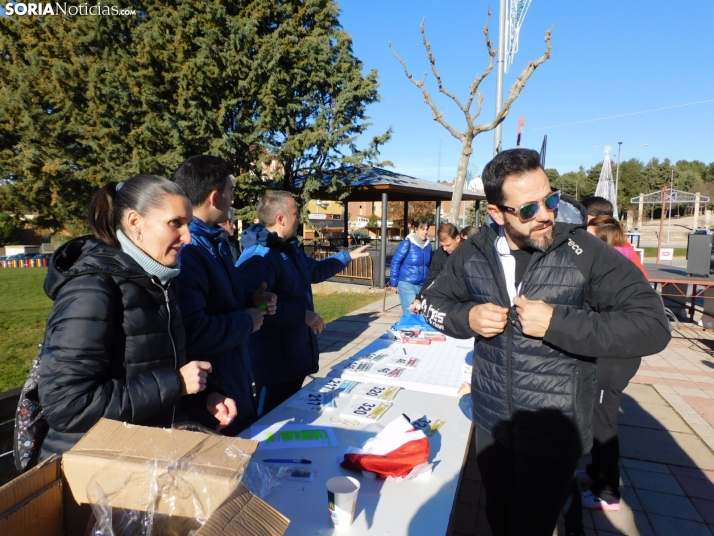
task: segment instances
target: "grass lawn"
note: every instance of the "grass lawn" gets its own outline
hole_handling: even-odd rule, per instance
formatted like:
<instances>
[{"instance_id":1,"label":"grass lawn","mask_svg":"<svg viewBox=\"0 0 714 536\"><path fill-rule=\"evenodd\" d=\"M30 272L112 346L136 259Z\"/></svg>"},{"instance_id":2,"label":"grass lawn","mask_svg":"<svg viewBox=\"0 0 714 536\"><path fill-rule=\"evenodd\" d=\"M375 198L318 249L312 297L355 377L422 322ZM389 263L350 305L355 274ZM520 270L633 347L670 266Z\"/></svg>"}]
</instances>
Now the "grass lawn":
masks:
<instances>
[{"instance_id":1,"label":"grass lawn","mask_svg":"<svg viewBox=\"0 0 714 536\"><path fill-rule=\"evenodd\" d=\"M382 299L382 294L372 293L363 294L343 293L314 295L314 300L316 312L328 323L366 305Z\"/></svg>"},{"instance_id":2,"label":"grass lawn","mask_svg":"<svg viewBox=\"0 0 714 536\"><path fill-rule=\"evenodd\" d=\"M38 343L42 342L46 320L53 304L45 295L42 287L47 268L30 268L28 269L0 269L0 393L20 386L24 383L31 362L36 355ZM331 294L315 296L316 311L322 316L325 321L329 322L363 306L378 300L381 296L374 294Z\"/></svg>"},{"instance_id":3,"label":"grass lawn","mask_svg":"<svg viewBox=\"0 0 714 536\"><path fill-rule=\"evenodd\" d=\"M31 362L37 353L37 345L42 342L45 325L52 303L45 295L42 287L47 268L29 268L27 269L0 269L0 392L19 387L24 383Z\"/></svg>"}]
</instances>

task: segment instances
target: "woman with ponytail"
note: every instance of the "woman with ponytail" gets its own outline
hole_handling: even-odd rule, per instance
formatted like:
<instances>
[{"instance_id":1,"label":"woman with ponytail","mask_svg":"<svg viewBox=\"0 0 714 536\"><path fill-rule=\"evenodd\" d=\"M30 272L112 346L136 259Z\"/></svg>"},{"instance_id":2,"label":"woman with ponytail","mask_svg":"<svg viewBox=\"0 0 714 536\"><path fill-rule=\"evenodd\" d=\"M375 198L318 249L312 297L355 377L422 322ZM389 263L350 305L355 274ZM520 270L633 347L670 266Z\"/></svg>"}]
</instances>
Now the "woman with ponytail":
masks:
<instances>
[{"instance_id":1,"label":"woman with ponytail","mask_svg":"<svg viewBox=\"0 0 714 536\"><path fill-rule=\"evenodd\" d=\"M220 421L219 429L230 424L236 413L234 401L224 396L210 378L211 364L203 361L186 362L183 326L176 299L176 285L171 283L179 271L178 258L180 249L191 240L188 225L192 218L192 206L179 186L163 178L151 175L138 175L122 183L110 183L99 190L90 206L89 223L94 235L77 238L63 245L53 255L43 288L55 303L48 319L41 355L39 390L40 402L50 428L43 444L40 459L67 451L102 417L143 425L169 427L194 411L209 411Z\"/></svg>"}]
</instances>

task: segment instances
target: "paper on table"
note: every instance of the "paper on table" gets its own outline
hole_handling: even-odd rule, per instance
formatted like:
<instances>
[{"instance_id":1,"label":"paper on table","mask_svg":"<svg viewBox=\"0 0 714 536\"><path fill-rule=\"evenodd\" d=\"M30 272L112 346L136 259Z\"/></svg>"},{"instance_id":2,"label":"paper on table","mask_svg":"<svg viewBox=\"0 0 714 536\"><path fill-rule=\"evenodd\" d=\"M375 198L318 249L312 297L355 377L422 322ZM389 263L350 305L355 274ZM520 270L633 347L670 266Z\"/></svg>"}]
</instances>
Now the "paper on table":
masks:
<instances>
[{"instance_id":1,"label":"paper on table","mask_svg":"<svg viewBox=\"0 0 714 536\"><path fill-rule=\"evenodd\" d=\"M339 446L339 443L333 430L328 427L306 425L286 424L286 420L269 426L251 426L251 439L259 442L258 450L298 449Z\"/></svg>"},{"instance_id":2,"label":"paper on table","mask_svg":"<svg viewBox=\"0 0 714 536\"><path fill-rule=\"evenodd\" d=\"M323 392L300 391L295 395L286 403L286 407L297 409L302 409L316 412L320 412L325 408L337 408L336 400L339 395L339 391Z\"/></svg>"},{"instance_id":3,"label":"paper on table","mask_svg":"<svg viewBox=\"0 0 714 536\"><path fill-rule=\"evenodd\" d=\"M339 378L330 378L326 384L319 388L319 392L323 393L336 392L338 396L349 393L354 388L359 385L359 382L346 380Z\"/></svg>"}]
</instances>

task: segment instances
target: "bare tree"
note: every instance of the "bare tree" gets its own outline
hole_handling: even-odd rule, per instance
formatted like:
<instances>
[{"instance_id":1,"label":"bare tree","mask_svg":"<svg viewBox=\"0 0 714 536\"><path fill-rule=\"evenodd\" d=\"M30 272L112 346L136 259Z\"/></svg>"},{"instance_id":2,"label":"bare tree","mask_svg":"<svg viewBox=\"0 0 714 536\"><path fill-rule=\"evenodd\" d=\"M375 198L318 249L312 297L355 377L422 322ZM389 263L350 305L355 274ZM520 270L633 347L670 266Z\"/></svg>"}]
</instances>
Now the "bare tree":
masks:
<instances>
[{"instance_id":1,"label":"bare tree","mask_svg":"<svg viewBox=\"0 0 714 536\"><path fill-rule=\"evenodd\" d=\"M439 91L454 101L464 115L467 125L464 131L460 132L446 121L434 102L425 85L427 72L422 80L415 79L408 69L406 63L397 53L390 42L389 47L401 64L408 79L421 90L425 102L431 109L434 120L438 122L462 144L449 217L449 222L455 222L457 219L470 157L473 151L472 144L475 137L480 133L492 130L502 122L509 113L511 105L517 98L536 68L550 58L552 28L545 33L546 48L544 54L536 60L528 63L511 87L508 98L491 122L479 125L475 124L482 110L483 96L479 88L480 84L492 71L497 50L493 49L489 34L488 24L491 14L489 9L486 23L483 29L486 47L489 55L489 63L485 71L477 76L470 87L468 98L465 103L443 86L441 76L436 67L436 61L426 35L424 18L420 27L423 41L431 68L437 82ZM471 108L475 98L477 103L475 112L471 114Z\"/></svg>"}]
</instances>

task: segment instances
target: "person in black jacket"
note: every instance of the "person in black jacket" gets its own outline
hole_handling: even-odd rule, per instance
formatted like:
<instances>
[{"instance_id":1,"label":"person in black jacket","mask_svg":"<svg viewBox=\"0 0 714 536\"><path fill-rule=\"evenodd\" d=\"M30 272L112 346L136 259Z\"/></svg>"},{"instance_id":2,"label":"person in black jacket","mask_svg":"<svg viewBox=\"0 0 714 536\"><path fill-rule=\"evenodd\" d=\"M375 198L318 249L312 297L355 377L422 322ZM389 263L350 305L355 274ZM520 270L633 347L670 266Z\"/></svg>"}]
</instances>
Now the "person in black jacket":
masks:
<instances>
[{"instance_id":1,"label":"person in black jacket","mask_svg":"<svg viewBox=\"0 0 714 536\"><path fill-rule=\"evenodd\" d=\"M449 256L462 243L462 238L457 227L450 223L445 223L439 227L437 235L440 246L434 254L429 265L429 270L425 281L420 292L410 306L411 313L419 313L423 299L423 291L431 285L443 268Z\"/></svg>"},{"instance_id":2,"label":"person in black jacket","mask_svg":"<svg viewBox=\"0 0 714 536\"><path fill-rule=\"evenodd\" d=\"M39 398L50 429L43 443L40 459L69 450L101 417L143 425L168 427L184 417L182 404L184 400L201 411L213 414L221 427L228 425L236 414L235 401L225 397L207 378L212 366L203 360L186 363L184 347L185 338L172 279L179 273L178 256L180 250L190 239L188 228L192 210L180 187L163 178L149 175L139 175L125 182L110 183L99 190L90 206L89 223L94 235L78 238L63 245L53 254L44 287L54 304L48 320L40 358Z\"/></svg>"},{"instance_id":3,"label":"person in black jacket","mask_svg":"<svg viewBox=\"0 0 714 536\"><path fill-rule=\"evenodd\" d=\"M486 514L494 536L515 535L551 536L568 492L579 457L591 450L592 438L591 420L594 400L595 362L600 357L631 358L660 352L670 340L670 328L660 299L637 268L623 256L586 231L584 224L555 222L561 192L552 191L536 150L514 149L501 152L485 166L482 177L493 226L485 226L456 250L437 279L426 292L423 308L427 322L447 334L459 338L475 337L471 390L477 459L486 495ZM580 220L587 220L581 206Z\"/></svg>"}]
</instances>

